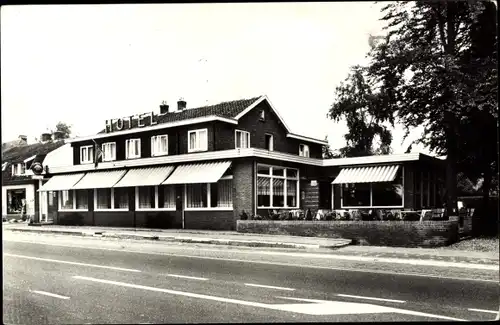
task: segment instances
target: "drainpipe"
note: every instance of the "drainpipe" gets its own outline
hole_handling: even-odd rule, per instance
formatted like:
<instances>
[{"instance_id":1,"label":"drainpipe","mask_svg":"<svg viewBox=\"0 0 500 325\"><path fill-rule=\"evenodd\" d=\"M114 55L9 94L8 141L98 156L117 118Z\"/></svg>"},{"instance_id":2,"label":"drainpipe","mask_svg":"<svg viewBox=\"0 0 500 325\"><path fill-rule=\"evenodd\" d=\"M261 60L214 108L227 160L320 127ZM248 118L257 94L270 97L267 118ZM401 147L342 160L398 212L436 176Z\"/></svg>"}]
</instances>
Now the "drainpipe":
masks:
<instances>
[{"instance_id":1,"label":"drainpipe","mask_svg":"<svg viewBox=\"0 0 500 325\"><path fill-rule=\"evenodd\" d=\"M38 212L39 218L39 222L42 222L42 192L40 191L38 191L39 201L39 207ZM42 179L39 179L39 190L42 186ZM46 217L47 219L47 214ZM46 219L45 221L47 221Z\"/></svg>"}]
</instances>

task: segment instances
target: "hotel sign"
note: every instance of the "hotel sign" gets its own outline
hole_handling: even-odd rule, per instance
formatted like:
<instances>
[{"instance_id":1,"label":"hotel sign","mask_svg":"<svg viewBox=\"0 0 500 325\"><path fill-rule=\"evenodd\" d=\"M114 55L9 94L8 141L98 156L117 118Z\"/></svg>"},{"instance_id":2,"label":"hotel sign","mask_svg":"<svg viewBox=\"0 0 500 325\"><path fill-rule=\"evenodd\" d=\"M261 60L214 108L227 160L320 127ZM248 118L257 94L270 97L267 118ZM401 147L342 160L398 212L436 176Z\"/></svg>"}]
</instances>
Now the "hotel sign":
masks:
<instances>
[{"instance_id":1,"label":"hotel sign","mask_svg":"<svg viewBox=\"0 0 500 325\"><path fill-rule=\"evenodd\" d=\"M155 115L153 111L149 113L146 113L137 115L133 115L126 117L119 118L106 120L106 133L117 131L120 131L126 129L132 129L132 120L137 118L137 126L142 127L156 125L157 123L158 115Z\"/></svg>"}]
</instances>

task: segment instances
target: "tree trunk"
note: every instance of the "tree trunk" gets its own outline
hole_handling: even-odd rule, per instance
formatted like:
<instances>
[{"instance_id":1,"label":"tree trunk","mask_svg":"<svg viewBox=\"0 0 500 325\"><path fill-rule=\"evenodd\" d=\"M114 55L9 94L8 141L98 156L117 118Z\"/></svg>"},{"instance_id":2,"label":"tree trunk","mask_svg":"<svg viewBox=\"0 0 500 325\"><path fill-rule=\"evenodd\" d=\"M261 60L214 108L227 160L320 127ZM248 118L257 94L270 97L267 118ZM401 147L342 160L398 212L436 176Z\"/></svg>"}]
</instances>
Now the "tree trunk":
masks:
<instances>
[{"instance_id":1,"label":"tree trunk","mask_svg":"<svg viewBox=\"0 0 500 325\"><path fill-rule=\"evenodd\" d=\"M457 167L458 149L457 142L456 122L457 124L456 117L450 112L445 112L446 133L447 141L446 178L446 213L448 217L458 215L457 196Z\"/></svg>"}]
</instances>

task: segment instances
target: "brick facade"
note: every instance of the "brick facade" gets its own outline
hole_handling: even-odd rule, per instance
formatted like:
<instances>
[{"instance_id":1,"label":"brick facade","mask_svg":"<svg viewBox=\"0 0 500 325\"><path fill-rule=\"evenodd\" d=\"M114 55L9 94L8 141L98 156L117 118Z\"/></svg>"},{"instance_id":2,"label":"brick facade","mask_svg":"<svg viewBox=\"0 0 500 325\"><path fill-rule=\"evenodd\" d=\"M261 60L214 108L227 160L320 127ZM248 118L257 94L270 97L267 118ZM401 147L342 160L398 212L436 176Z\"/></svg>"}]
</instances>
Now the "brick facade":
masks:
<instances>
[{"instance_id":1,"label":"brick facade","mask_svg":"<svg viewBox=\"0 0 500 325\"><path fill-rule=\"evenodd\" d=\"M207 211L184 211L185 229L197 229L220 230L235 230L236 226L234 220L234 216L233 211L212 211L207 210Z\"/></svg>"},{"instance_id":2,"label":"brick facade","mask_svg":"<svg viewBox=\"0 0 500 325\"><path fill-rule=\"evenodd\" d=\"M233 174L233 208L234 220L240 219L239 218L240 213L244 210L248 215L255 214L255 208L254 169L255 163L253 160L247 159L245 160L234 161L232 166Z\"/></svg>"},{"instance_id":3,"label":"brick facade","mask_svg":"<svg viewBox=\"0 0 500 325\"><path fill-rule=\"evenodd\" d=\"M377 245L399 247L436 247L450 245L458 240L458 221L426 221L422 222L402 221L375 222L373 221L254 221L256 220L248 221L238 220L237 225L237 231L244 233L278 234L283 235L324 237L352 239L356 244L365 245Z\"/></svg>"}]
</instances>

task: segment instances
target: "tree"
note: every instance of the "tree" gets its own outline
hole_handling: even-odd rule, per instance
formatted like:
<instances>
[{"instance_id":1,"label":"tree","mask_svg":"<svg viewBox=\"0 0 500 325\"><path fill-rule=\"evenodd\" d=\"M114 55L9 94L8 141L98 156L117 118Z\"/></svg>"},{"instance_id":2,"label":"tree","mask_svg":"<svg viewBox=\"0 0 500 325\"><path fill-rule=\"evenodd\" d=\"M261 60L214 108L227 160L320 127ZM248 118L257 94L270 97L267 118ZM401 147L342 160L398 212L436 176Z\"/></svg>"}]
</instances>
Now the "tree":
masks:
<instances>
[{"instance_id":1,"label":"tree","mask_svg":"<svg viewBox=\"0 0 500 325\"><path fill-rule=\"evenodd\" d=\"M56 125L56 131L62 132L63 134L63 138L69 138L71 134L71 126L67 124L62 122L58 122Z\"/></svg>"},{"instance_id":2,"label":"tree","mask_svg":"<svg viewBox=\"0 0 500 325\"><path fill-rule=\"evenodd\" d=\"M392 113L405 127L407 136L412 128L424 125L424 134L418 141L440 155L446 155L446 167L447 209L448 215L452 215L457 208L457 169L463 161L489 160L487 152L478 149L478 144L486 140L477 130L487 126L489 131L492 127L485 122L484 117L491 116L494 122L496 117L491 114L490 107L497 107L496 98L496 71L489 70L493 65L492 51L479 51L488 47L486 43L494 43L490 48L496 48L496 26L490 22L491 18L491 5L477 1L428 1L424 2L393 2L382 8L387 34L385 41L374 46L369 55L372 59L367 70L368 81L377 89L378 102L384 105L374 105L370 113L384 120L389 120ZM481 167L485 173L493 168L492 163ZM490 38L481 38L480 30L489 32ZM475 137L465 140L472 132L476 129ZM474 71L473 65L480 67L481 72ZM495 26L493 33L491 26Z\"/></svg>"},{"instance_id":3,"label":"tree","mask_svg":"<svg viewBox=\"0 0 500 325\"><path fill-rule=\"evenodd\" d=\"M339 153L333 152L329 144L322 146L322 158L324 159L339 158L341 157ZM325 141L328 142L328 136L325 136Z\"/></svg>"},{"instance_id":4,"label":"tree","mask_svg":"<svg viewBox=\"0 0 500 325\"><path fill-rule=\"evenodd\" d=\"M378 95L373 93L371 85L367 81L365 75L367 70L360 66L354 66L346 80L337 87L335 91L336 99L329 111L327 116L337 122L342 118L345 118L349 131L344 135L347 145L339 150L342 157L351 157L378 154L386 154L391 152L392 135L389 129L382 124L384 117L377 114L372 114L373 111L377 111L380 103ZM374 141L378 135L381 144L378 148L374 148Z\"/></svg>"}]
</instances>

